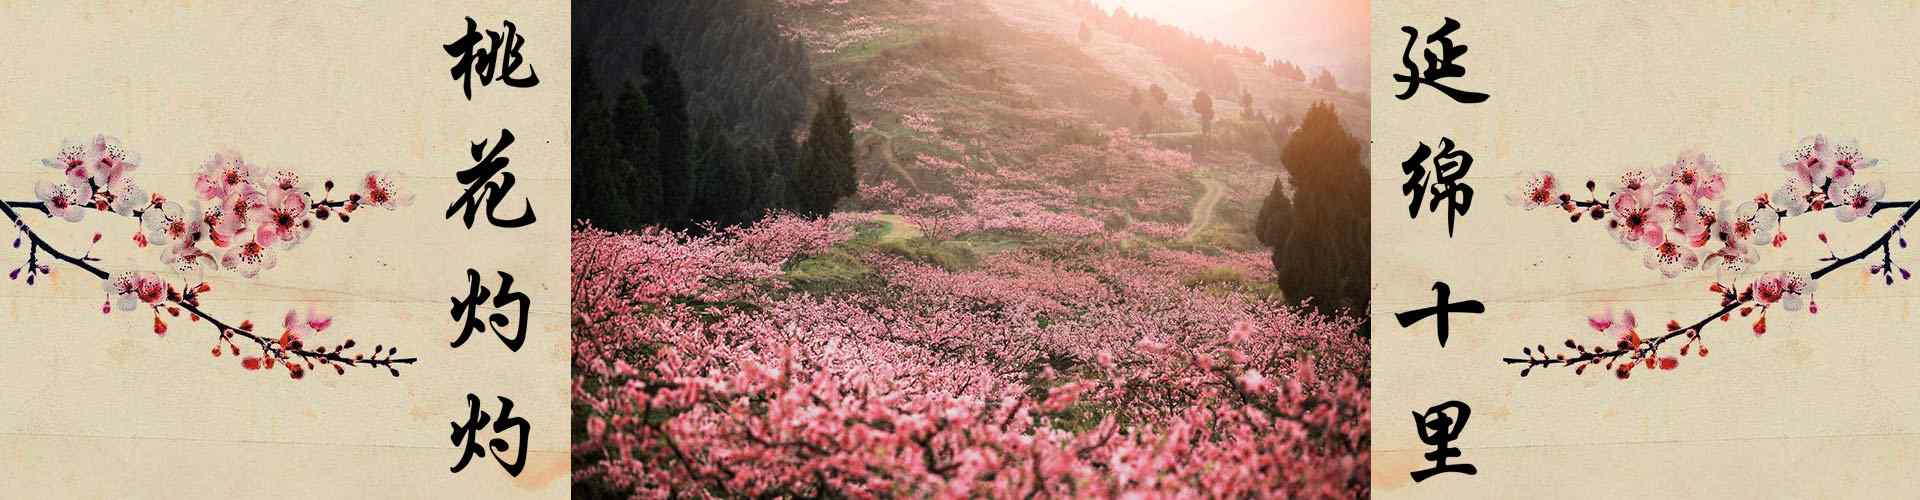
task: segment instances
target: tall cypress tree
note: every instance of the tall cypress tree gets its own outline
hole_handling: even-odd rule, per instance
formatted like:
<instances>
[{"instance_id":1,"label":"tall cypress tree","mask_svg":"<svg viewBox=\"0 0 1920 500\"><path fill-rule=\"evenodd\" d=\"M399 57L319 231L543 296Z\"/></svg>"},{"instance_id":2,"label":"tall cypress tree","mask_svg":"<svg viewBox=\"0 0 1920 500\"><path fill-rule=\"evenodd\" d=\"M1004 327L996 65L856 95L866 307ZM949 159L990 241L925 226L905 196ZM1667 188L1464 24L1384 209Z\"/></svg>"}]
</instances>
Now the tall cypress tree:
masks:
<instances>
[{"instance_id":1,"label":"tall cypress tree","mask_svg":"<svg viewBox=\"0 0 1920 500\"><path fill-rule=\"evenodd\" d=\"M1365 184L1351 181L1369 177L1360 157L1360 143L1344 130L1331 103L1317 103L1311 106L1297 131L1290 136L1280 158L1296 193L1289 204L1280 182L1276 182L1259 218L1259 239L1274 247L1273 260L1280 288L1293 300L1312 298L1315 307L1328 314L1343 309L1364 316L1369 305L1370 255L1370 207Z\"/></svg>"},{"instance_id":2,"label":"tall cypress tree","mask_svg":"<svg viewBox=\"0 0 1920 500\"><path fill-rule=\"evenodd\" d=\"M645 49L641 70L646 82L642 90L649 104L653 125L658 133L656 155L652 160L658 167L661 189L660 220L670 224L683 224L692 193L692 142L686 92L671 58L656 42Z\"/></svg>"},{"instance_id":3,"label":"tall cypress tree","mask_svg":"<svg viewBox=\"0 0 1920 500\"><path fill-rule=\"evenodd\" d=\"M619 206L623 213L622 227L637 227L659 223L662 217L662 198L660 166L656 158L659 134L654 124L653 114L646 96L632 84L624 85L613 114L618 159L612 162L612 176L598 189L617 194L619 198L610 204Z\"/></svg>"},{"instance_id":4,"label":"tall cypress tree","mask_svg":"<svg viewBox=\"0 0 1920 500\"><path fill-rule=\"evenodd\" d=\"M807 141L803 146L793 179L793 194L796 210L804 215L821 216L830 213L837 199L857 192L858 183L853 161L852 121L846 110L845 102L836 89L830 89L829 94L816 112L810 124Z\"/></svg>"},{"instance_id":5,"label":"tall cypress tree","mask_svg":"<svg viewBox=\"0 0 1920 500\"><path fill-rule=\"evenodd\" d=\"M742 179L734 171L739 167L730 141L714 122L708 122L698 135L697 158L695 164L694 195L687 214L688 223L713 222L720 225L729 225L737 222L736 216L740 207L735 192L741 188L733 183Z\"/></svg>"},{"instance_id":6,"label":"tall cypress tree","mask_svg":"<svg viewBox=\"0 0 1920 500\"><path fill-rule=\"evenodd\" d=\"M611 128L603 96L595 84L592 74L593 65L589 51L579 50L575 57L572 91L573 101L571 121L573 144L571 156L573 218L592 221L596 226L604 228L618 228L614 219L619 211L610 210L618 196L606 189L611 178L613 144L610 133Z\"/></svg>"},{"instance_id":7,"label":"tall cypress tree","mask_svg":"<svg viewBox=\"0 0 1920 500\"><path fill-rule=\"evenodd\" d=\"M830 88L827 100L827 112L832 120L828 131L831 141L827 143L828 150L826 154L831 158L837 168L835 191L835 199L851 196L858 192L858 176L853 153L855 144L852 135L853 123L844 98L835 88Z\"/></svg>"},{"instance_id":8,"label":"tall cypress tree","mask_svg":"<svg viewBox=\"0 0 1920 500\"><path fill-rule=\"evenodd\" d=\"M796 212L808 216L823 216L831 211L834 200L837 170L826 153L829 148L823 144L830 140L832 120L824 110L815 113L811 121L807 140L803 143L791 183L793 206Z\"/></svg>"}]
</instances>

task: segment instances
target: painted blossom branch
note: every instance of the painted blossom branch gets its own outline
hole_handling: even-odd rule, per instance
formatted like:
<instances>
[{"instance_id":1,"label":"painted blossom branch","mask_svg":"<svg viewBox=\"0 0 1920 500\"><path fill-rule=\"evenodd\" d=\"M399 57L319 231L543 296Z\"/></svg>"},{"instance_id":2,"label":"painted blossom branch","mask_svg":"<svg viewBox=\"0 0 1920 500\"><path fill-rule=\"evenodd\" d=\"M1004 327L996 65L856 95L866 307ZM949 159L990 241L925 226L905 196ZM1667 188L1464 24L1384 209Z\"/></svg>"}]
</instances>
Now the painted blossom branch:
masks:
<instances>
[{"instance_id":1,"label":"painted blossom branch","mask_svg":"<svg viewBox=\"0 0 1920 500\"><path fill-rule=\"evenodd\" d=\"M221 333L220 337L224 342L236 336L254 342L263 353L253 365L257 368L272 368L274 363L267 359L287 360L290 356L299 358L305 366L286 363L293 378L301 378L305 372L320 366L330 366L342 375L346 366L386 367L392 376L399 376L397 365L409 365L418 361L413 357L398 358L396 347L376 346L372 353L347 353L356 346L355 340L349 339L330 348L325 346L310 348L300 339L270 339L254 332L250 321L236 328L199 308L198 296L205 291L204 284L183 293L169 289L166 302L191 315L196 321L205 320ZM32 246L27 268L37 268L38 264L32 254L41 252L74 266L103 281L109 280L113 274L93 264L98 258L72 256L59 250L32 230L14 209L18 208L47 211L44 203L7 201L0 204L0 212L9 218ZM47 273L44 267L38 267L37 275ZM234 355L238 355L237 348L228 343ZM217 346L214 351L217 355L221 350Z\"/></svg>"},{"instance_id":2,"label":"painted blossom branch","mask_svg":"<svg viewBox=\"0 0 1920 500\"><path fill-rule=\"evenodd\" d=\"M313 336L330 327L332 319L316 312L287 312L280 335L264 334L249 320L233 326L202 309L201 298L212 290L210 284L173 283L145 271L115 274L99 267L90 250L78 257L62 251L35 231L22 217L21 211L36 211L47 217L78 221L91 212L133 218L144 226L133 238L141 248L157 242L165 249L163 260L183 271L205 266L235 270L248 277L274 265L270 247L292 247L313 229L313 219L349 221L351 212L368 205L393 209L411 202L411 197L398 192L389 178L377 171L367 175L363 188L339 200L333 199L334 182L324 182L324 195L316 200L291 172L282 171L263 184L263 170L231 153L216 154L195 181L196 196L191 210L140 189L127 174L138 167L138 160L111 137L97 136L90 141L69 141L56 157L42 162L67 175L66 184L40 183L35 188L38 201L0 200L0 210L22 234L13 246L29 243L27 263L8 276L13 280L26 270L26 284L32 285L38 275L52 273L52 266L40 262L41 253L73 266L100 280L108 293L102 312L144 304L154 312L154 334L163 336L169 328L163 316L179 317L184 313L191 322L205 321L220 332L211 355L241 355L237 339L257 345L260 355L243 357L240 364L249 370L284 368L292 379L318 368L331 367L339 374L354 366L386 368L392 376L399 376L398 366L416 364L418 358L397 356L397 347L378 346L355 353L357 343L350 338L331 345L313 343ZM200 245L208 242L226 253L218 259ZM213 203L202 211L201 201Z\"/></svg>"},{"instance_id":3,"label":"painted blossom branch","mask_svg":"<svg viewBox=\"0 0 1920 500\"><path fill-rule=\"evenodd\" d=\"M1883 202L1876 205L1873 212L1891 208L1906 207L1897 221L1873 243L1860 251L1845 257L1835 258L1827 265L1811 273L1811 278L1817 280L1836 270L1865 258L1877 250L1883 254L1882 270L1892 266L1891 243L1903 229L1905 225L1920 209L1920 201L1907 201L1903 202Z\"/></svg>"},{"instance_id":4,"label":"painted blossom branch","mask_svg":"<svg viewBox=\"0 0 1920 500\"><path fill-rule=\"evenodd\" d=\"M29 271L29 285L33 275L46 273L45 268L38 264L37 254L42 251L61 261L66 262L87 272L102 280L109 279L109 273L91 264L98 259L74 257L62 252L45 241L20 219L14 208L36 209L46 212L45 204L37 202L18 202L8 201L0 204L0 213L4 213L31 244L31 247L26 267ZM16 240L15 247L20 245Z\"/></svg>"},{"instance_id":5,"label":"painted blossom branch","mask_svg":"<svg viewBox=\"0 0 1920 500\"><path fill-rule=\"evenodd\" d=\"M1840 223L1873 217L1886 210L1904 209L1884 233L1866 247L1845 256L1834 253L1820 259L1824 265L1810 273L1766 273L1740 287L1735 280L1718 279L1709 289L1721 297L1721 309L1685 327L1671 320L1658 336L1642 338L1631 310L1615 316L1610 310L1589 318L1591 328L1615 338L1613 345L1588 345L1569 337L1563 345L1573 352L1550 354L1544 345L1522 348L1522 357L1502 357L1503 363L1522 366L1521 377L1537 367L1556 366L1571 367L1580 375L1589 367L1600 363L1624 380L1636 366L1669 370L1677 366L1678 357L1660 356L1660 349L1672 339L1685 338L1678 355L1683 358L1692 350L1704 358L1708 350L1701 342L1701 333L1713 320L1730 321L1736 310L1743 317L1759 314L1751 329L1757 336L1766 333L1766 311L1777 303L1796 311L1804 301L1811 314L1820 310L1811 295L1822 277L1879 253L1880 262L1869 267L1869 274L1881 274L1890 286L1895 272L1910 280L1910 272L1893 264L1892 246L1906 247L1903 228L1920 210L1920 200L1881 201L1885 189L1880 182L1854 183L1856 172L1878 162L1864 157L1854 143L1832 143L1824 136L1813 136L1783 157L1782 167L1792 174L1778 191L1757 196L1733 212L1719 199L1725 183L1716 165L1703 154L1689 153L1651 174L1631 169L1605 198L1598 196L1594 181L1585 182L1590 195L1582 201L1558 190L1551 172L1538 172L1510 202L1525 209L1556 206L1572 214L1571 221L1601 220L1624 246L1654 250L1645 263L1670 278L1682 272L1712 268L1736 274L1746 271L1765 241L1778 248L1787 240L1785 232L1772 233L1783 220L1812 213L1833 212ZM1694 250L1714 241L1724 246L1700 257ZM1829 243L1826 233L1819 233L1819 241Z\"/></svg>"}]
</instances>

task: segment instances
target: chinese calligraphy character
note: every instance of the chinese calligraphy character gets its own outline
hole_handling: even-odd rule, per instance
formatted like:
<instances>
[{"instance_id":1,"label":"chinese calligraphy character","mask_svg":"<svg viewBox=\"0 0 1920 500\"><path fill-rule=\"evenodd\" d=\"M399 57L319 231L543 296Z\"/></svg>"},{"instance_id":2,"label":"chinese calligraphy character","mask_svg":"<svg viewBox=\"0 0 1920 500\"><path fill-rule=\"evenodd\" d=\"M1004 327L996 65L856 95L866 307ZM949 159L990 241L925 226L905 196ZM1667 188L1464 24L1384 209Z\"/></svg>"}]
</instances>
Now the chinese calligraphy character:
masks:
<instances>
[{"instance_id":1,"label":"chinese calligraphy character","mask_svg":"<svg viewBox=\"0 0 1920 500\"><path fill-rule=\"evenodd\" d=\"M498 78L508 86L519 88L531 87L540 83L537 73L530 65L526 78L514 77L515 72L524 61L520 51L525 42L524 37L518 34L516 25L510 21L503 21L506 31L504 35L496 30L486 30L489 47L478 47L482 37L476 29L477 25L473 18L466 17L467 26L465 35L453 42L442 46L447 54L458 59L450 71L452 79L461 81L466 99L471 100L472 79L477 76L482 86L490 84L495 79L497 63L499 67Z\"/></svg>"},{"instance_id":2,"label":"chinese calligraphy character","mask_svg":"<svg viewBox=\"0 0 1920 500\"><path fill-rule=\"evenodd\" d=\"M1456 149L1452 139L1443 137L1437 156L1424 142L1420 143L1415 153L1402 163L1402 170L1409 177L1402 187L1403 194L1411 197L1409 208L1410 218L1417 218L1420 203L1429 191L1429 171L1421 165L1431 157L1435 176L1430 186L1432 197L1428 206L1428 211L1436 211L1443 201L1448 205L1447 227L1449 238L1453 235L1456 217L1467 213L1470 208L1473 192L1472 187L1461 182L1470 169L1473 161L1471 154Z\"/></svg>"},{"instance_id":3,"label":"chinese calligraphy character","mask_svg":"<svg viewBox=\"0 0 1920 500\"><path fill-rule=\"evenodd\" d=\"M1440 346L1444 349L1448 336L1448 313L1463 313L1480 314L1485 312L1484 304L1477 300L1469 300L1461 302L1449 302L1450 288L1444 282L1435 282L1431 289L1437 291L1437 305L1405 312L1396 313L1395 317L1403 328L1411 325L1430 316L1437 316L1436 324Z\"/></svg>"},{"instance_id":4,"label":"chinese calligraphy character","mask_svg":"<svg viewBox=\"0 0 1920 500\"><path fill-rule=\"evenodd\" d=\"M481 276L476 270L467 269L470 287L467 298L449 297L453 305L451 315L452 319L463 321L462 334L450 344L455 348L461 347L473 332L486 330L490 322L492 330L511 351L517 352L525 340L526 326L525 320L530 308L530 299L525 294L512 291L513 276L505 272L499 272L500 286L497 293L481 285ZM484 322L476 317L476 311L492 297L491 306L497 309L517 303L519 312L518 319L511 322L506 314L495 312ZM501 332L500 328L507 326L510 322L518 324L516 334L510 338Z\"/></svg>"},{"instance_id":5,"label":"chinese calligraphy character","mask_svg":"<svg viewBox=\"0 0 1920 500\"><path fill-rule=\"evenodd\" d=\"M1418 29L1405 25L1400 29L1409 35L1409 40L1403 52L1403 63L1409 74L1394 74L1394 81L1407 83L1407 89L1396 97L1402 100L1410 99L1422 84L1433 87L1457 102L1466 103L1478 103L1489 99L1487 94L1456 89L1438 82L1442 79L1465 76L1466 68L1452 62L1469 51L1465 44L1456 45L1449 36L1461 26L1455 19L1444 18L1443 27L1427 36L1426 44L1439 44L1440 51L1437 55L1432 49L1422 49L1427 67L1424 71L1420 70L1411 56L1412 51L1419 38Z\"/></svg>"},{"instance_id":6,"label":"chinese calligraphy character","mask_svg":"<svg viewBox=\"0 0 1920 500\"><path fill-rule=\"evenodd\" d=\"M529 199L521 216L504 220L497 217L496 209L515 184L513 173L503 171L510 164L510 159L499 154L514 142L514 136L508 129L502 129L499 140L490 151L486 150L487 141L483 140L471 146L471 155L476 162L474 166L457 172L456 179L467 187L462 197L449 206L444 217L450 219L464 209L463 220L467 228L472 228L478 208L484 196L487 220L498 227L507 228L523 227L536 221L536 217ZM496 175L501 179L497 182L493 180Z\"/></svg>"},{"instance_id":7,"label":"chinese calligraphy character","mask_svg":"<svg viewBox=\"0 0 1920 500\"><path fill-rule=\"evenodd\" d=\"M529 422L522 418L512 416L513 401L505 397L497 397L501 403L497 420L480 409L481 403L478 397L471 393L466 396L470 406L470 415L465 425L449 421L452 428L451 443L464 448L460 461L449 470L457 474L468 465L471 458L488 454L489 447L494 457L511 476L517 477L523 468L527 452L526 447L531 427ZM510 462L504 459L502 454L510 448L508 441L499 437L503 432L518 428L518 445L510 447L516 452L514 460ZM478 443L478 436L491 420L494 436L485 448Z\"/></svg>"},{"instance_id":8,"label":"chinese calligraphy character","mask_svg":"<svg viewBox=\"0 0 1920 500\"><path fill-rule=\"evenodd\" d=\"M1453 472L1476 475L1477 469L1473 464L1448 464L1447 459L1460 457L1462 453L1460 449L1449 447L1449 443L1457 439L1464 428L1470 415L1470 406L1458 401L1450 401L1430 407L1425 414L1413 412L1419 438L1423 443L1437 447L1434 451L1423 454L1424 458L1434 463L1432 467L1411 472L1411 476L1416 483L1438 474ZM1457 419L1446 414L1449 409L1454 410L1457 415Z\"/></svg>"}]
</instances>

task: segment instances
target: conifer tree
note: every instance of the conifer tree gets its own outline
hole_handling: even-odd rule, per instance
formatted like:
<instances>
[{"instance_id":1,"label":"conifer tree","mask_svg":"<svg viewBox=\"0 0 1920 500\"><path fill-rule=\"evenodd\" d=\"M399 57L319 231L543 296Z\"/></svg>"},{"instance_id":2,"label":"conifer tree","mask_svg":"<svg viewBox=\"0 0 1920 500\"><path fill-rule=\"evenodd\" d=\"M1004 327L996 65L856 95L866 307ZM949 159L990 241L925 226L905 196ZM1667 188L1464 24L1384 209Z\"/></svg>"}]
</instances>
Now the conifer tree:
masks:
<instances>
[{"instance_id":1,"label":"conifer tree","mask_svg":"<svg viewBox=\"0 0 1920 500\"><path fill-rule=\"evenodd\" d=\"M641 70L645 80L643 91L650 108L653 125L658 132L656 155L652 158L661 179L660 220L678 223L684 219L692 193L691 150L692 146L690 120L687 111L687 95L670 55L657 43L649 46L645 51Z\"/></svg>"},{"instance_id":2,"label":"conifer tree","mask_svg":"<svg viewBox=\"0 0 1920 500\"><path fill-rule=\"evenodd\" d=\"M1353 314L1365 315L1368 305L1370 270L1370 210L1366 183L1354 180L1370 178L1360 155L1360 143L1344 130L1332 105L1324 102L1312 105L1282 151L1281 159L1295 194L1290 202L1278 181L1263 206L1258 223L1260 240L1274 247L1273 260L1280 286L1290 300L1310 299L1320 311L1331 313L1344 309Z\"/></svg>"}]
</instances>

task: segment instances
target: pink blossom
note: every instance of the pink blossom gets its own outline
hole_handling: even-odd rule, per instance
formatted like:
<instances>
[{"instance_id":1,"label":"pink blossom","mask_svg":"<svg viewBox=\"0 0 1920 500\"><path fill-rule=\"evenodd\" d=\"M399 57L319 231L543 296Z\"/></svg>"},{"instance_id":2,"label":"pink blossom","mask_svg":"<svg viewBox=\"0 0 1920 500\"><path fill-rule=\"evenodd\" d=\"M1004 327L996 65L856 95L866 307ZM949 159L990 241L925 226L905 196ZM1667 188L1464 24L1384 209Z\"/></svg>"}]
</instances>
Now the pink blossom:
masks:
<instances>
[{"instance_id":1,"label":"pink blossom","mask_svg":"<svg viewBox=\"0 0 1920 500\"><path fill-rule=\"evenodd\" d=\"M1835 212L1837 220L1843 223L1871 215L1876 204L1885 194L1885 185L1880 181L1876 180L1863 184L1853 184L1846 187L1833 201L1839 205Z\"/></svg>"},{"instance_id":2,"label":"pink blossom","mask_svg":"<svg viewBox=\"0 0 1920 500\"><path fill-rule=\"evenodd\" d=\"M270 247L277 245L291 247L301 242L313 229L313 222L310 217L308 200L305 195L291 190L277 187L269 191L266 200L265 210L252 210L255 228L255 241Z\"/></svg>"},{"instance_id":3,"label":"pink blossom","mask_svg":"<svg viewBox=\"0 0 1920 500\"><path fill-rule=\"evenodd\" d=\"M1621 244L1633 249L1636 243L1649 247L1654 247L1665 241L1665 231L1661 224L1670 212L1657 210L1648 194L1643 189L1620 192L1612 200L1612 214L1607 220L1607 228Z\"/></svg>"},{"instance_id":4,"label":"pink blossom","mask_svg":"<svg viewBox=\"0 0 1920 500\"><path fill-rule=\"evenodd\" d=\"M310 307L305 314L290 309L284 314L283 327L296 339L307 338L323 331L330 327L333 321L331 316L321 313Z\"/></svg>"},{"instance_id":5,"label":"pink blossom","mask_svg":"<svg viewBox=\"0 0 1920 500\"><path fill-rule=\"evenodd\" d=\"M122 311L130 311L138 304L156 305L167 299L168 284L152 272L125 272L117 275L110 279L101 281L103 288L109 295L116 309Z\"/></svg>"},{"instance_id":6,"label":"pink blossom","mask_svg":"<svg viewBox=\"0 0 1920 500\"><path fill-rule=\"evenodd\" d=\"M1718 163L1708 158L1705 153L1695 151L1681 154L1678 159L1660 168L1659 176L1669 180L1672 189L1678 192L1697 199L1718 199L1725 187L1724 177L1720 170Z\"/></svg>"},{"instance_id":7,"label":"pink blossom","mask_svg":"<svg viewBox=\"0 0 1920 500\"><path fill-rule=\"evenodd\" d=\"M213 157L202 165L202 171L195 176L194 187L197 194L204 200L232 197L253 189L257 176L262 175L262 169L240 157L238 153L223 151L215 153Z\"/></svg>"},{"instance_id":8,"label":"pink blossom","mask_svg":"<svg viewBox=\"0 0 1920 500\"><path fill-rule=\"evenodd\" d=\"M94 186L107 186L139 167L138 156L123 147L117 138L104 135L96 135L90 139L71 139L65 142L54 158L42 160L43 165L62 170L67 177L68 183L82 190L83 197L90 198Z\"/></svg>"},{"instance_id":9,"label":"pink blossom","mask_svg":"<svg viewBox=\"0 0 1920 500\"><path fill-rule=\"evenodd\" d=\"M1548 171L1543 170L1532 173L1528 180L1518 192L1508 194L1507 198L1508 204L1528 210L1549 206L1558 206L1560 193L1554 175Z\"/></svg>"},{"instance_id":10,"label":"pink blossom","mask_svg":"<svg viewBox=\"0 0 1920 500\"><path fill-rule=\"evenodd\" d=\"M1648 269L1659 270L1666 278L1672 278L1684 272L1694 270L1700 262L1699 257L1693 250L1677 240L1670 239L1653 246L1653 251L1644 257L1643 262Z\"/></svg>"},{"instance_id":11,"label":"pink blossom","mask_svg":"<svg viewBox=\"0 0 1920 500\"><path fill-rule=\"evenodd\" d=\"M70 222L77 222L83 219L86 214L85 202L79 199L80 195L79 190L68 184L55 184L45 181L40 181L35 184L35 193L37 198L46 208L49 216L60 218Z\"/></svg>"},{"instance_id":12,"label":"pink blossom","mask_svg":"<svg viewBox=\"0 0 1920 500\"><path fill-rule=\"evenodd\" d=\"M1636 333L1637 321L1634 313L1630 310L1623 309L1616 314L1610 307L1588 317L1589 326L1596 331L1612 337L1623 338Z\"/></svg>"},{"instance_id":13,"label":"pink blossom","mask_svg":"<svg viewBox=\"0 0 1920 500\"><path fill-rule=\"evenodd\" d=\"M388 172L372 171L365 176L359 198L362 205L383 208L391 210L410 205L415 197L412 193L400 191Z\"/></svg>"}]
</instances>

